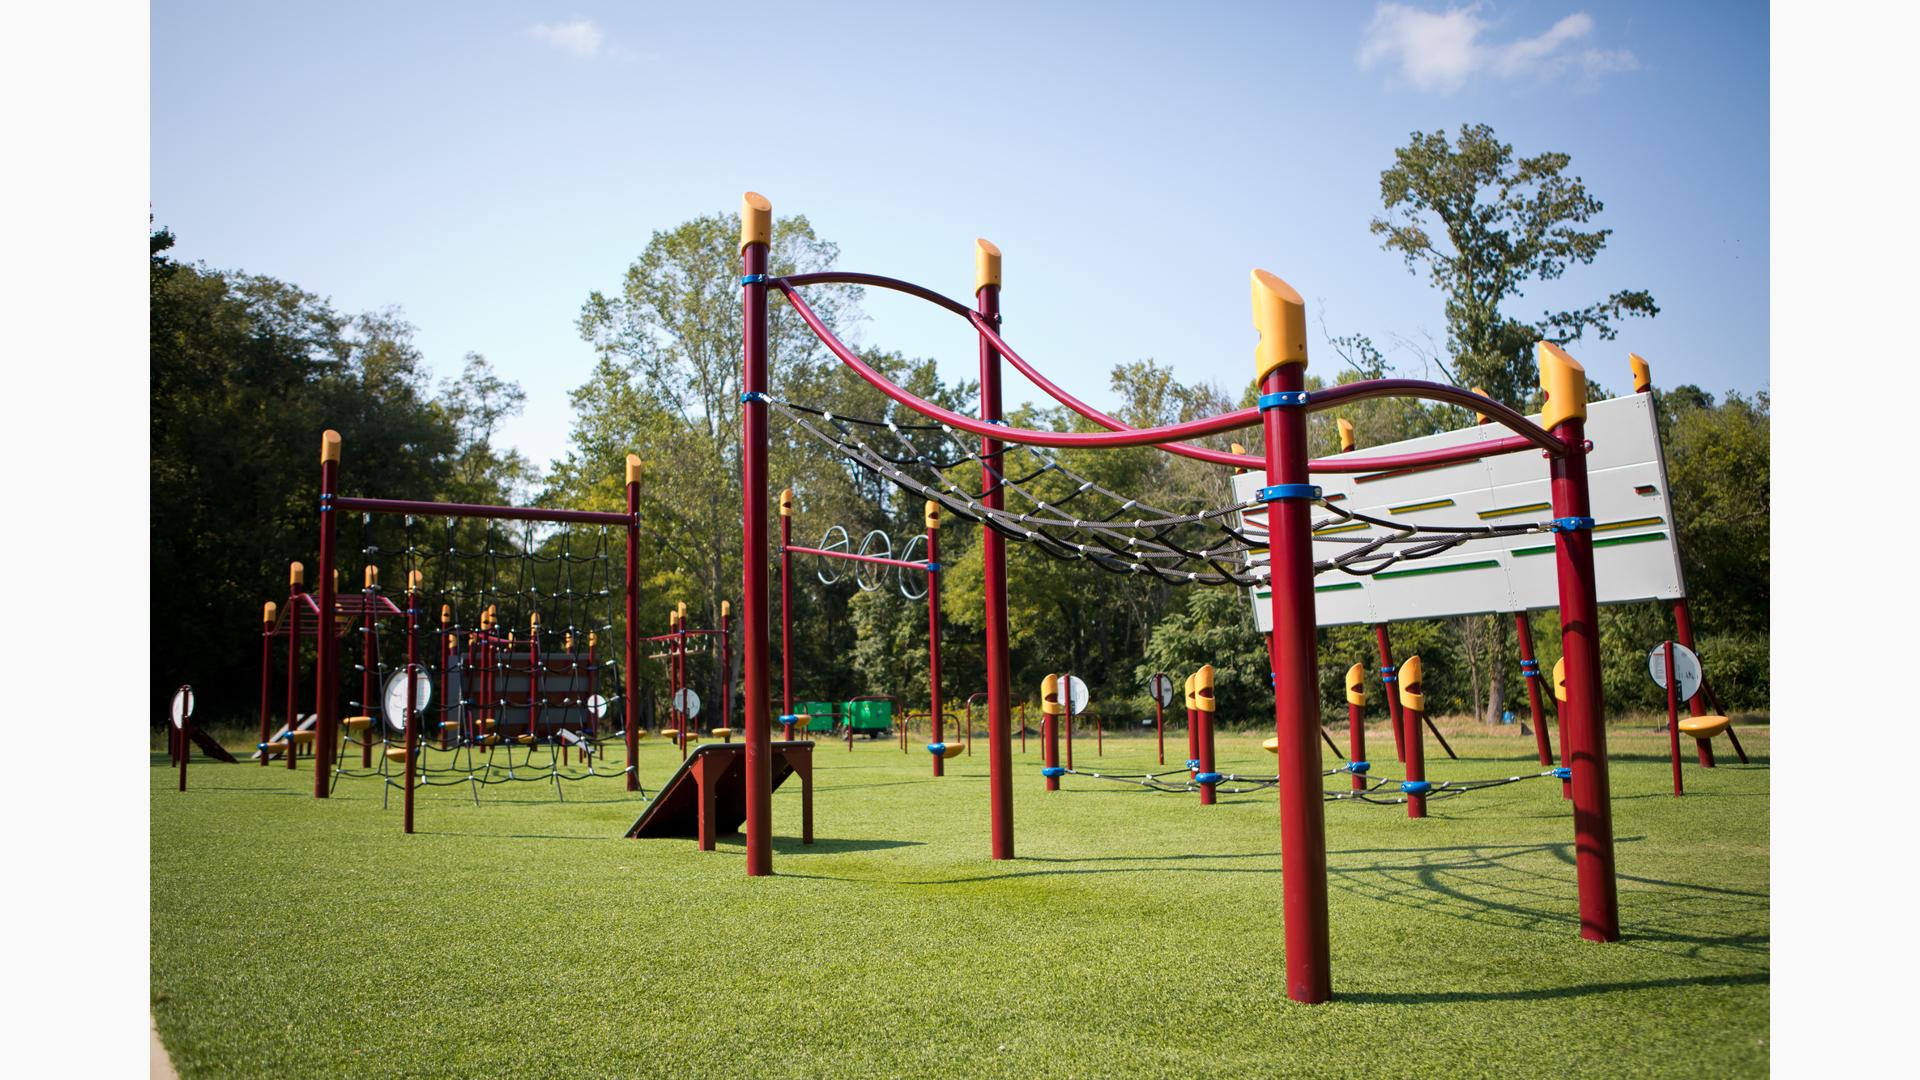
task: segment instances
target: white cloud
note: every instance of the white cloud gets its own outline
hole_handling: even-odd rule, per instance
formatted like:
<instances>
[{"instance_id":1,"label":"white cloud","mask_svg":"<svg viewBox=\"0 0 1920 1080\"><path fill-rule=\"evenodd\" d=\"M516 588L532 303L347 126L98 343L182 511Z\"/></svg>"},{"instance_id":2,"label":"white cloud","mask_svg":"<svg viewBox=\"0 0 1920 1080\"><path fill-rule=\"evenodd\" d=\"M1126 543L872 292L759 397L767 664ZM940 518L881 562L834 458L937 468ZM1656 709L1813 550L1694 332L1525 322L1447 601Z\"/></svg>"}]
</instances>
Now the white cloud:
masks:
<instances>
[{"instance_id":1,"label":"white cloud","mask_svg":"<svg viewBox=\"0 0 1920 1080\"><path fill-rule=\"evenodd\" d=\"M596 55L600 51L605 39L604 32L590 20L581 19L568 22L551 24L537 24L528 31L533 38L559 50L583 57Z\"/></svg>"},{"instance_id":2,"label":"white cloud","mask_svg":"<svg viewBox=\"0 0 1920 1080\"><path fill-rule=\"evenodd\" d=\"M1492 23L1481 15L1486 6L1478 2L1463 8L1449 7L1443 12L1429 11L1398 3L1382 3L1377 6L1356 61L1367 71L1383 63L1397 70L1398 77L1418 90L1445 95L1456 92L1478 74L1509 80L1522 77L1551 78L1567 70L1576 70L1589 82L1605 74L1636 70L1639 63L1630 51L1575 48L1594 32L1594 19L1583 11L1568 15L1537 36L1500 42L1486 38Z\"/></svg>"}]
</instances>

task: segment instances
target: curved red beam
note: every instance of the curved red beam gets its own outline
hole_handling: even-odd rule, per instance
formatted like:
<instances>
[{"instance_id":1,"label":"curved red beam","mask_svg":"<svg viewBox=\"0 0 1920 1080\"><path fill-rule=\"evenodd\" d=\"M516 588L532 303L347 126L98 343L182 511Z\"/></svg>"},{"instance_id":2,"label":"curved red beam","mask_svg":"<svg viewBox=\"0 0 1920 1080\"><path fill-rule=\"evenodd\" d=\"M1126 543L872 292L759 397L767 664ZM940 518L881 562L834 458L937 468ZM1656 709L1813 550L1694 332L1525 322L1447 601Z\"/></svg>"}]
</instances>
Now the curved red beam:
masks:
<instances>
[{"instance_id":1,"label":"curved red beam","mask_svg":"<svg viewBox=\"0 0 1920 1080\"><path fill-rule=\"evenodd\" d=\"M1481 414L1513 431L1528 442L1555 457L1565 456L1568 452L1567 446L1517 411L1496 401L1456 386L1412 379L1384 378L1334 386L1311 392L1307 406L1308 411L1321 411L1343 403L1381 397L1399 397L1422 398L1460 406Z\"/></svg>"},{"instance_id":2,"label":"curved red beam","mask_svg":"<svg viewBox=\"0 0 1920 1080\"><path fill-rule=\"evenodd\" d=\"M1534 448L1535 444L1523 436L1517 435L1479 443L1399 454L1313 460L1309 464L1311 471L1326 473L1358 473L1433 466L1463 462Z\"/></svg>"},{"instance_id":3,"label":"curved red beam","mask_svg":"<svg viewBox=\"0 0 1920 1080\"><path fill-rule=\"evenodd\" d=\"M789 280L775 278L771 283L779 289L821 342L855 373L896 402L952 428L1001 441L1060 448L1118 447L1154 445L1252 427L1260 422L1259 409L1249 408L1208 418L1145 429L1083 433L1045 431L991 424L948 410L899 387L862 360L829 330L799 296Z\"/></svg>"},{"instance_id":4,"label":"curved red beam","mask_svg":"<svg viewBox=\"0 0 1920 1080\"><path fill-rule=\"evenodd\" d=\"M1340 473L1436 464L1509 453L1534 445L1552 456L1564 456L1567 447L1514 409L1465 389L1445 384L1409 379L1376 379L1311 391L1307 408L1315 412L1346 402L1389 396L1424 398L1470 409L1516 432L1516 437L1478 444L1474 452L1448 457L1457 450L1429 451L1371 459L1368 464L1318 458L1308 462L1309 472ZM773 281L830 349L839 344L797 296L793 288L811 284L851 284L883 288L911 295L966 318L985 339L1026 378L1060 404L1114 433L1178 430L1182 425L1137 430L1089 405L1042 374L1000 336L991 321L969 307L935 291L904 280L874 274L828 271L787 276ZM1153 443L1163 450L1198 460L1244 469L1265 468L1263 457L1239 455L1175 441ZM1213 420L1256 413L1248 422L1214 430L1234 430L1257 423L1257 410L1242 410ZM858 370L864 366L836 348L836 354ZM922 411L918 406L890 393L896 400ZM988 433L963 426L977 435ZM1131 442L1102 445L1141 445Z\"/></svg>"}]
</instances>

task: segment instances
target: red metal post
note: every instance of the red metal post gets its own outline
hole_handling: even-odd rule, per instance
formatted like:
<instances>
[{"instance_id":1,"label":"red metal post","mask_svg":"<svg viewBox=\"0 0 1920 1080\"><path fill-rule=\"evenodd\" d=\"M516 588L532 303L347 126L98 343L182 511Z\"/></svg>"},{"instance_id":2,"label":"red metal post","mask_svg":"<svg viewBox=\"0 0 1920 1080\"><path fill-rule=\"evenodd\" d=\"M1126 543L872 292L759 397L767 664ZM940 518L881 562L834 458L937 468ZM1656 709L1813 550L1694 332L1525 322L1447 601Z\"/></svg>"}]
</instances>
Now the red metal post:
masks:
<instances>
[{"instance_id":1,"label":"red metal post","mask_svg":"<svg viewBox=\"0 0 1920 1080\"><path fill-rule=\"evenodd\" d=\"M939 503L926 499L924 510L927 572L927 599L929 646L930 710L930 743L942 744L944 736L940 674L940 626L939 603L940 579L937 542L940 523ZM944 776L944 753L932 754L932 776ZM902 716L902 730L904 735L905 720Z\"/></svg>"},{"instance_id":2,"label":"red metal post","mask_svg":"<svg viewBox=\"0 0 1920 1080\"><path fill-rule=\"evenodd\" d=\"M403 833L414 833L416 773L418 769L419 738L417 708L418 651L419 593L421 574L418 570L409 572L406 595L406 656L407 672L403 732L403 764L406 773L403 788ZM385 727L384 718L376 716L375 721Z\"/></svg>"},{"instance_id":3,"label":"red metal post","mask_svg":"<svg viewBox=\"0 0 1920 1080\"><path fill-rule=\"evenodd\" d=\"M1153 700L1155 708L1155 721L1158 758L1159 764L1164 764L1164 728L1163 705L1151 679L1150 682L1150 695ZM1167 678L1170 684L1170 677L1162 676Z\"/></svg>"},{"instance_id":4,"label":"red metal post","mask_svg":"<svg viewBox=\"0 0 1920 1080\"><path fill-rule=\"evenodd\" d=\"M1004 538L994 529L981 530L987 690L991 832L991 858L1001 860L1014 858L1010 723L1010 671ZM1001 323L1002 258L999 249L985 239L976 239L976 309L981 320L996 327ZM979 345L980 394L980 420L990 423L1001 421L1002 409L1000 353L984 334ZM983 502L990 512L1004 509L1004 494L994 473L1004 467L1001 442L982 436Z\"/></svg>"},{"instance_id":5,"label":"red metal post","mask_svg":"<svg viewBox=\"0 0 1920 1080\"><path fill-rule=\"evenodd\" d=\"M527 733L530 739L538 740L539 735L538 720L540 684L541 652L539 643L540 623L539 613L535 611L530 614L530 633L528 641L528 702Z\"/></svg>"},{"instance_id":6,"label":"red metal post","mask_svg":"<svg viewBox=\"0 0 1920 1080\"><path fill-rule=\"evenodd\" d=\"M1060 680L1057 675L1049 674L1043 679L1041 694L1042 726L1040 736L1042 744L1043 768L1049 773L1059 767L1059 747L1057 718L1062 709L1058 699L1060 695ZM1058 775L1045 776L1045 790L1050 792L1060 790Z\"/></svg>"},{"instance_id":7,"label":"red metal post","mask_svg":"<svg viewBox=\"0 0 1920 1080\"><path fill-rule=\"evenodd\" d=\"M263 625L261 659L261 674L259 708L259 729L260 759L263 768L267 763L267 756L264 747L270 735L271 653L272 630L277 617L277 605L270 601L265 603L263 610Z\"/></svg>"},{"instance_id":8,"label":"red metal post","mask_svg":"<svg viewBox=\"0 0 1920 1080\"><path fill-rule=\"evenodd\" d=\"M1541 675L1534 651L1529 617L1525 609L1515 613L1516 634L1520 655L1521 673L1527 685L1531 715L1539 761L1542 766L1551 766L1553 762L1552 748L1546 731L1539 685Z\"/></svg>"},{"instance_id":9,"label":"red metal post","mask_svg":"<svg viewBox=\"0 0 1920 1080\"><path fill-rule=\"evenodd\" d=\"M1346 677L1346 699L1349 711L1349 761L1356 763L1366 761L1365 715L1365 665L1356 663L1348 671ZM1351 790L1362 790L1366 785L1365 777L1360 772L1352 772L1351 777Z\"/></svg>"},{"instance_id":10,"label":"red metal post","mask_svg":"<svg viewBox=\"0 0 1920 1080\"><path fill-rule=\"evenodd\" d=\"M1667 699L1668 725L1673 792L1676 797L1684 795L1679 742L1677 681L1675 677L1674 654L1674 642L1670 639L1664 643L1663 657Z\"/></svg>"},{"instance_id":11,"label":"red metal post","mask_svg":"<svg viewBox=\"0 0 1920 1080\"><path fill-rule=\"evenodd\" d=\"M290 565L290 591L288 603L288 642L287 659L286 738L281 748L289 770L295 769L296 746L292 735L299 723L297 704L299 677L299 658L301 639L301 611L304 604L304 569L301 563L295 562Z\"/></svg>"},{"instance_id":12,"label":"red metal post","mask_svg":"<svg viewBox=\"0 0 1920 1080\"><path fill-rule=\"evenodd\" d=\"M732 730L731 707L730 643L731 627L730 601L722 600L721 607L720 662L719 682L723 727Z\"/></svg>"},{"instance_id":13,"label":"red metal post","mask_svg":"<svg viewBox=\"0 0 1920 1080\"><path fill-rule=\"evenodd\" d=\"M1199 775L1206 776L1215 773L1214 734L1214 672L1211 665L1204 665L1195 675L1195 694L1196 718L1198 722ZM1214 782L1201 781L1199 801L1202 805L1215 805L1217 798Z\"/></svg>"},{"instance_id":14,"label":"red metal post","mask_svg":"<svg viewBox=\"0 0 1920 1080\"><path fill-rule=\"evenodd\" d=\"M772 224L770 202L751 191L742 197L742 285L745 314L743 360L743 564L744 647L746 703L745 732L746 871L749 877L772 874L771 825L771 777L768 669L768 503L770 496L768 477L768 292L766 281Z\"/></svg>"},{"instance_id":15,"label":"red metal post","mask_svg":"<svg viewBox=\"0 0 1920 1080\"><path fill-rule=\"evenodd\" d=\"M1060 693L1064 706L1063 718L1065 731L1065 744L1066 768L1071 771L1074 767L1073 738L1075 717L1071 691L1072 675L1069 671L1061 676Z\"/></svg>"},{"instance_id":16,"label":"red metal post","mask_svg":"<svg viewBox=\"0 0 1920 1080\"><path fill-rule=\"evenodd\" d=\"M641 461L637 455L629 454L626 460L626 497L624 607L624 667L621 673L624 704L625 785L629 792L640 790L637 772L638 720L638 698L636 684L639 668L638 587L638 520Z\"/></svg>"},{"instance_id":17,"label":"red metal post","mask_svg":"<svg viewBox=\"0 0 1920 1080\"><path fill-rule=\"evenodd\" d=\"M1684 598L1674 601L1673 610L1678 643L1697 653L1692 629L1688 602ZM1703 660L1701 688L1688 701L1689 714L1693 716L1705 715L1707 710L1705 687L1706 683ZM1710 739L1694 739L1697 750L1697 761L1700 766L1710 768L1716 765Z\"/></svg>"},{"instance_id":18,"label":"red metal post","mask_svg":"<svg viewBox=\"0 0 1920 1080\"><path fill-rule=\"evenodd\" d=\"M1384 696L1387 700L1389 717L1396 750L1396 759L1401 762L1406 761L1400 699L1394 684L1397 677L1397 668L1394 662L1390 645L1388 625L1383 623L1374 626Z\"/></svg>"},{"instance_id":19,"label":"red metal post","mask_svg":"<svg viewBox=\"0 0 1920 1080\"><path fill-rule=\"evenodd\" d=\"M1566 450L1551 461L1552 512L1555 516L1556 560L1562 628L1563 656L1567 693L1562 709L1566 718L1572 779L1577 873L1582 937L1611 942L1620 937L1600 659L1584 422L1586 415L1586 376L1580 365L1555 344L1543 342L1537 346L1545 402L1543 423Z\"/></svg>"},{"instance_id":20,"label":"red metal post","mask_svg":"<svg viewBox=\"0 0 1920 1080\"><path fill-rule=\"evenodd\" d=\"M183 700L180 723L175 728L178 747L178 791L183 792L187 790L187 769L192 747L191 730L192 719L190 710ZM188 688L183 686L176 694L186 693L191 694Z\"/></svg>"},{"instance_id":21,"label":"red metal post","mask_svg":"<svg viewBox=\"0 0 1920 1080\"><path fill-rule=\"evenodd\" d=\"M360 706L363 715L378 717L374 699L375 673L373 599L377 588L378 571L376 566L369 565L365 569L361 624L360 630L363 641L361 692ZM371 747L374 728L370 726L361 733L361 768L371 768ZM380 724L383 744L385 726Z\"/></svg>"},{"instance_id":22,"label":"red metal post","mask_svg":"<svg viewBox=\"0 0 1920 1080\"><path fill-rule=\"evenodd\" d=\"M1256 378L1260 386L1267 486L1260 494L1268 509L1272 624L1270 666L1275 675L1275 714L1281 831L1286 981L1289 999L1312 1004L1331 998L1328 894L1320 756L1319 689L1311 543L1311 500L1318 492L1309 484L1305 398L1306 336L1304 303L1292 287L1268 272L1255 270L1252 283L1254 322L1262 337L1256 351Z\"/></svg>"},{"instance_id":23,"label":"red metal post","mask_svg":"<svg viewBox=\"0 0 1920 1080\"><path fill-rule=\"evenodd\" d=\"M320 528L318 563L319 614L317 618L316 707L314 770L314 798L327 798L330 794L337 726L338 652L334 630L337 606L334 555L335 532L332 499L336 489L341 449L340 435L329 429L323 433Z\"/></svg>"},{"instance_id":24,"label":"red metal post","mask_svg":"<svg viewBox=\"0 0 1920 1080\"><path fill-rule=\"evenodd\" d=\"M1416 654L1409 657L1400 668L1398 682L1398 694L1401 700L1401 715L1405 727L1404 742L1407 754L1405 765L1406 779L1417 783L1424 782L1424 695L1420 657ZM1426 814L1426 799L1424 795L1408 793L1406 800L1408 817L1413 819L1424 818Z\"/></svg>"}]
</instances>

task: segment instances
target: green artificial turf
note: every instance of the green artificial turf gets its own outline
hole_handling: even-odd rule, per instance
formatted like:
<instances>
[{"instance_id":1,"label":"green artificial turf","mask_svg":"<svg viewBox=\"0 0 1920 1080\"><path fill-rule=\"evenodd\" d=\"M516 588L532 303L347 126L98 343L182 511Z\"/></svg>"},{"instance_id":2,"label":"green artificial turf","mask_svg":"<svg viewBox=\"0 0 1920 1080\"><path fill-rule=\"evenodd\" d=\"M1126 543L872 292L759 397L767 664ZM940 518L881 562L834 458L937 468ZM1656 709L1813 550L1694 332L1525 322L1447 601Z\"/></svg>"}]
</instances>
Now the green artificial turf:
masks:
<instances>
[{"instance_id":1,"label":"green artificial turf","mask_svg":"<svg viewBox=\"0 0 1920 1080\"><path fill-rule=\"evenodd\" d=\"M702 854L690 840L622 840L640 805L612 779L571 785L563 804L542 784L493 786L476 809L461 788L434 788L420 798L418 834L406 837L375 780L342 780L334 799L312 800L310 771L192 761L189 792L178 793L162 752L151 771L152 994L159 1031L182 1076L1420 1076L1761 1076L1768 1067L1769 892L1767 734L1741 730L1753 765L1687 766L1688 796L1671 798L1664 736L1617 728L1610 739L1623 941L1604 945L1578 939L1570 814L1554 780L1532 780L1433 803L1429 819L1410 822L1399 806L1327 805L1334 1003L1300 1006L1284 996L1279 833L1273 793L1224 797L1219 805L1068 776L1064 792L1043 793L1035 739L1015 761L1016 861L989 861L984 741L933 781L926 753L883 742L818 748L817 843L800 845L798 784L775 795L775 878L747 880L739 835ZM1428 743L1429 775L1442 780L1536 771L1530 739L1458 735L1456 763ZM1076 741L1079 767L1134 772L1153 765L1151 738ZM1222 770L1272 773L1272 759L1253 735L1220 738ZM678 751L656 740L643 745L640 773L650 790L677 765ZM1385 733L1374 732L1376 771L1399 776ZM1184 759L1184 737L1173 736L1167 761Z\"/></svg>"}]
</instances>

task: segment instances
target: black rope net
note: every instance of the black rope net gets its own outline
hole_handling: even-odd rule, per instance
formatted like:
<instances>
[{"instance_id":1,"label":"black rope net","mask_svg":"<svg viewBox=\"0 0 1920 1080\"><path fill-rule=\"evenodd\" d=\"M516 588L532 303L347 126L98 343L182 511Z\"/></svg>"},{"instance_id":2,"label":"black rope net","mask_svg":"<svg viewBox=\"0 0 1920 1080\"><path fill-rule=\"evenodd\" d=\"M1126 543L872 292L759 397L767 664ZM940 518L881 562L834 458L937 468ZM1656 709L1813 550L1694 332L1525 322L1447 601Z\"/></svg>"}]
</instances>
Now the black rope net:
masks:
<instances>
[{"instance_id":1,"label":"black rope net","mask_svg":"<svg viewBox=\"0 0 1920 1080\"><path fill-rule=\"evenodd\" d=\"M1252 558L1266 549L1265 533L1245 529L1242 516L1267 505L1257 500L1183 514L1111 490L1072 469L1049 449L1010 443L991 455L981 455L976 437L937 423L849 417L775 398L770 404L788 422L846 460L922 498L933 500L954 514L1036 548L1053 559L1084 561L1109 572L1150 576L1172 584L1227 584L1249 587L1267 580L1266 565ZM1372 575L1400 563L1429 558L1471 541L1548 532L1548 522L1489 525L1435 526L1391 521L1344 509L1325 499L1313 503L1324 515L1313 522L1314 541L1339 548L1336 554L1314 561L1314 574ZM956 482L948 473L969 463L983 468L986 488ZM1066 492L1051 498L1034 489L1043 479ZM1001 492L1005 506L996 509L985 502L991 491Z\"/></svg>"}]
</instances>

